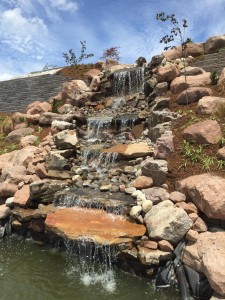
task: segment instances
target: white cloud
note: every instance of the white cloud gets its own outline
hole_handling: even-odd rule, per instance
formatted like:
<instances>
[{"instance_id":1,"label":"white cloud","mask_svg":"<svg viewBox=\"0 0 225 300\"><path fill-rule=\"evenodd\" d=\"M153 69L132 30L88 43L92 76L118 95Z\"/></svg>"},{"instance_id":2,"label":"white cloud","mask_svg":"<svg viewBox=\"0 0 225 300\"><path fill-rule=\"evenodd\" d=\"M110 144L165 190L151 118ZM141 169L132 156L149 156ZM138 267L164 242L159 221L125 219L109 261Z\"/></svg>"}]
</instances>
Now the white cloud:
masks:
<instances>
[{"instance_id":1,"label":"white cloud","mask_svg":"<svg viewBox=\"0 0 225 300\"><path fill-rule=\"evenodd\" d=\"M73 12L77 10L78 8L78 3L73 1L72 3L72 1L62 0L50 0L51 5L52 7L62 11L69 11Z\"/></svg>"}]
</instances>

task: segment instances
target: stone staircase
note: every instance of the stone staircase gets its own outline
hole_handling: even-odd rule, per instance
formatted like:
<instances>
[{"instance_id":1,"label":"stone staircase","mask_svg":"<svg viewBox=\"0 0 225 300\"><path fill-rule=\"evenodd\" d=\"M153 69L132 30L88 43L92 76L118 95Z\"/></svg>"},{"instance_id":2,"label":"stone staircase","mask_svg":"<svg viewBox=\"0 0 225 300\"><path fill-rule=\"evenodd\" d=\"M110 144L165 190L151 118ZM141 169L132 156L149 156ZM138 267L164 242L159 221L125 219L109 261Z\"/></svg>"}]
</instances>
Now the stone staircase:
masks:
<instances>
[{"instance_id":1,"label":"stone staircase","mask_svg":"<svg viewBox=\"0 0 225 300\"><path fill-rule=\"evenodd\" d=\"M70 80L70 79L62 75L53 74L53 75L48 74L44 75L32 77L21 78L0 82L0 111L3 112L17 112L15 111L23 112L27 105L31 103L36 100L45 101L59 92L63 83Z\"/></svg>"},{"instance_id":2,"label":"stone staircase","mask_svg":"<svg viewBox=\"0 0 225 300\"><path fill-rule=\"evenodd\" d=\"M208 72L216 71L219 75L225 66L225 51L220 51L222 52L210 54L202 56L195 60L196 61L192 63L191 66L200 67L207 71Z\"/></svg>"}]
</instances>

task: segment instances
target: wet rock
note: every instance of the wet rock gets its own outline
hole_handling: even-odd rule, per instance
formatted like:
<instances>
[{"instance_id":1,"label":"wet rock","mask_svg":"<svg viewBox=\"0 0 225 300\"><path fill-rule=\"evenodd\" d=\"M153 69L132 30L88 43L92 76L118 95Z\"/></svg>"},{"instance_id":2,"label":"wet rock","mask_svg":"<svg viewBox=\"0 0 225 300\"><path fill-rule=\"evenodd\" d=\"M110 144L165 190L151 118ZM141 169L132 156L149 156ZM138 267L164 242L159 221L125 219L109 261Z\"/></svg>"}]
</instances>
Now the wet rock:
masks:
<instances>
[{"instance_id":1,"label":"wet rock","mask_svg":"<svg viewBox=\"0 0 225 300\"><path fill-rule=\"evenodd\" d=\"M71 130L64 130L54 135L54 141L58 149L71 149L75 147L78 142L76 134L76 132Z\"/></svg>"},{"instance_id":2,"label":"wet rock","mask_svg":"<svg viewBox=\"0 0 225 300\"><path fill-rule=\"evenodd\" d=\"M220 140L223 135L222 132L221 128L217 121L209 120L204 120L206 121L199 122L191 125L184 129L182 136L188 141L193 142L199 144L217 144Z\"/></svg>"},{"instance_id":3,"label":"wet rock","mask_svg":"<svg viewBox=\"0 0 225 300\"><path fill-rule=\"evenodd\" d=\"M70 169L70 165L67 159L60 154L60 153L56 151L52 151L45 159L46 163L45 165L47 170L68 170Z\"/></svg>"},{"instance_id":4,"label":"wet rock","mask_svg":"<svg viewBox=\"0 0 225 300\"><path fill-rule=\"evenodd\" d=\"M175 124L177 120L181 117L178 113L174 112L172 112L168 109L163 109L165 110L157 111L153 111L148 121L149 125L149 129L150 131L151 127L155 127L156 125L168 122L170 122L173 124Z\"/></svg>"},{"instance_id":5,"label":"wet rock","mask_svg":"<svg viewBox=\"0 0 225 300\"><path fill-rule=\"evenodd\" d=\"M55 213L49 214L47 216L45 223L47 230L53 232L61 237L65 237L71 240L78 240L83 237L96 243L106 245L115 244L128 243L132 241L134 237L138 237L144 235L145 231L145 226L128 222L126 218L124 217L109 214L102 210L93 209L71 208L65 208L56 211ZM82 214L82 218L80 217Z\"/></svg>"},{"instance_id":6,"label":"wet rock","mask_svg":"<svg viewBox=\"0 0 225 300\"><path fill-rule=\"evenodd\" d=\"M30 222L34 216L35 209L34 211L34 209L30 209L26 208L26 209L19 207L14 208L11 212L11 214L14 220L17 220L21 223Z\"/></svg>"},{"instance_id":7,"label":"wet rock","mask_svg":"<svg viewBox=\"0 0 225 300\"><path fill-rule=\"evenodd\" d=\"M225 196L225 179L221 177L208 174L197 175L191 176L178 182L178 189L186 195L187 199L191 200L196 206L210 218L219 219L225 220L225 204L224 200Z\"/></svg>"},{"instance_id":8,"label":"wet rock","mask_svg":"<svg viewBox=\"0 0 225 300\"><path fill-rule=\"evenodd\" d=\"M9 207L7 206L5 205L7 204L4 204L0 205L0 220L2 220L6 218L10 215L10 211L11 211Z\"/></svg>"},{"instance_id":9,"label":"wet rock","mask_svg":"<svg viewBox=\"0 0 225 300\"><path fill-rule=\"evenodd\" d=\"M72 179L73 175L73 173L69 171L63 170L49 170L47 173L47 177L53 178L56 179Z\"/></svg>"},{"instance_id":10,"label":"wet rock","mask_svg":"<svg viewBox=\"0 0 225 300\"><path fill-rule=\"evenodd\" d=\"M158 240L166 240L172 243L178 243L187 232L192 226L192 222L186 212L182 208L178 208L169 200L160 203L152 207L152 209L145 215L144 219L149 235L149 237Z\"/></svg>"},{"instance_id":11,"label":"wet rock","mask_svg":"<svg viewBox=\"0 0 225 300\"><path fill-rule=\"evenodd\" d=\"M172 254L171 253L159 250L153 250L143 247L138 247L138 257L142 264L147 265L159 265L160 261L166 261L172 258Z\"/></svg>"},{"instance_id":12,"label":"wet rock","mask_svg":"<svg viewBox=\"0 0 225 300\"><path fill-rule=\"evenodd\" d=\"M34 131L34 129L32 128L20 128L22 129L17 129L12 131L7 135L6 140L6 141L16 143L14 142L18 142L22 139L21 138L27 135L31 135Z\"/></svg>"},{"instance_id":13,"label":"wet rock","mask_svg":"<svg viewBox=\"0 0 225 300\"><path fill-rule=\"evenodd\" d=\"M196 112L199 114L207 115L212 114L216 112L221 108L219 107L225 106L225 98L220 97L206 96L205 96L198 101L197 110Z\"/></svg>"},{"instance_id":14,"label":"wet rock","mask_svg":"<svg viewBox=\"0 0 225 300\"><path fill-rule=\"evenodd\" d=\"M191 241L187 244L184 250L182 257L182 261L190 267L197 271L205 274L211 286L215 291L221 295L225 296L225 275L224 271L225 265L225 232L215 232L213 233L207 232L198 235L198 240L194 243Z\"/></svg>"},{"instance_id":15,"label":"wet rock","mask_svg":"<svg viewBox=\"0 0 225 300\"><path fill-rule=\"evenodd\" d=\"M169 194L164 188L158 187L151 187L153 188L144 189L141 191L145 194L146 198L147 199L152 201L154 205L162 201L168 200L169 198Z\"/></svg>"},{"instance_id":16,"label":"wet rock","mask_svg":"<svg viewBox=\"0 0 225 300\"><path fill-rule=\"evenodd\" d=\"M207 72L202 74L194 76L187 76L185 81L185 76L182 76L178 77L171 82L170 88L171 92L176 94L179 93L183 92L185 90L190 87L200 87L211 84L210 73L211 72Z\"/></svg>"},{"instance_id":17,"label":"wet rock","mask_svg":"<svg viewBox=\"0 0 225 300\"><path fill-rule=\"evenodd\" d=\"M202 87L190 87L188 88L182 92L177 96L177 103L180 104L189 104L195 102L196 102L200 99L205 96L212 96L213 93L211 89L210 88Z\"/></svg>"},{"instance_id":18,"label":"wet rock","mask_svg":"<svg viewBox=\"0 0 225 300\"><path fill-rule=\"evenodd\" d=\"M141 163L141 168L143 176L144 175L152 178L155 186L159 186L165 183L167 177L168 171L167 165L167 161L163 160L155 160L151 158L148 158Z\"/></svg>"}]
</instances>

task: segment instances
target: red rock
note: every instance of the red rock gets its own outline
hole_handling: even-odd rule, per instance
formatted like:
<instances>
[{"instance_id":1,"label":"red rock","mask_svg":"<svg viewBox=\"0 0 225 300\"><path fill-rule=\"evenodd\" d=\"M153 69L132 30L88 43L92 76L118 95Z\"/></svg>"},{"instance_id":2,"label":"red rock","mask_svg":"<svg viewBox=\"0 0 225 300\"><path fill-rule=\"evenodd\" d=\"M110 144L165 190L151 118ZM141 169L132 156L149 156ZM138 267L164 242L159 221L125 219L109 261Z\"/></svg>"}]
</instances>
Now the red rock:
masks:
<instances>
[{"instance_id":1,"label":"red rock","mask_svg":"<svg viewBox=\"0 0 225 300\"><path fill-rule=\"evenodd\" d=\"M149 241L141 241L141 244L140 245L144 247L149 249L156 250L158 248L158 244L157 242L148 240Z\"/></svg>"},{"instance_id":2,"label":"red rock","mask_svg":"<svg viewBox=\"0 0 225 300\"><path fill-rule=\"evenodd\" d=\"M181 258L184 263L198 272L201 272L205 274L211 286L215 291L221 295L225 296L225 242L225 232L206 232L198 235L198 240L194 244L193 241L188 242L184 250L183 254Z\"/></svg>"},{"instance_id":3,"label":"red rock","mask_svg":"<svg viewBox=\"0 0 225 300\"><path fill-rule=\"evenodd\" d=\"M21 207L27 207L29 203L30 192L29 185L24 185L22 188L15 193L13 202L15 206L16 205L17 205Z\"/></svg>"},{"instance_id":4,"label":"red rock","mask_svg":"<svg viewBox=\"0 0 225 300\"><path fill-rule=\"evenodd\" d=\"M6 140L6 141L11 142L19 142L21 138L27 135L33 134L34 130L33 128L20 128L22 129L17 129L12 131L7 135Z\"/></svg>"},{"instance_id":5,"label":"red rock","mask_svg":"<svg viewBox=\"0 0 225 300\"><path fill-rule=\"evenodd\" d=\"M198 213L198 209L195 205L194 203L188 202L190 203L183 202L180 202L176 203L177 208L178 207L182 207L187 213L187 214L196 213L196 214Z\"/></svg>"},{"instance_id":6,"label":"red rock","mask_svg":"<svg viewBox=\"0 0 225 300\"><path fill-rule=\"evenodd\" d=\"M153 179L151 177L143 176L138 176L135 181L134 180L133 186L138 189L142 189L149 188L153 186Z\"/></svg>"},{"instance_id":7,"label":"red rock","mask_svg":"<svg viewBox=\"0 0 225 300\"><path fill-rule=\"evenodd\" d=\"M198 217L194 223L193 226L193 230L194 230L200 233L201 232L206 232L208 228L207 227L206 223L199 217Z\"/></svg>"},{"instance_id":8,"label":"red rock","mask_svg":"<svg viewBox=\"0 0 225 300\"><path fill-rule=\"evenodd\" d=\"M45 164L43 163L38 163L35 167L35 171L38 177L42 179L48 177L48 172L46 171Z\"/></svg>"},{"instance_id":9,"label":"red rock","mask_svg":"<svg viewBox=\"0 0 225 300\"><path fill-rule=\"evenodd\" d=\"M196 206L210 218L219 219L225 220L225 179L221 177L212 175L207 173L208 174L204 174L191 176L178 182L178 189L186 195L187 199L191 200Z\"/></svg>"},{"instance_id":10,"label":"red rock","mask_svg":"<svg viewBox=\"0 0 225 300\"><path fill-rule=\"evenodd\" d=\"M206 121L199 122L191 125L184 129L182 135L185 140L192 142L199 144L218 144L223 135L221 128L217 121L209 120L204 120Z\"/></svg>"},{"instance_id":11,"label":"red rock","mask_svg":"<svg viewBox=\"0 0 225 300\"><path fill-rule=\"evenodd\" d=\"M193 223L198 219L198 214L196 213L190 213L189 216L191 219Z\"/></svg>"},{"instance_id":12,"label":"red rock","mask_svg":"<svg viewBox=\"0 0 225 300\"><path fill-rule=\"evenodd\" d=\"M207 115L215 113L220 107L220 106L225 107L225 98L219 97L210 96L206 96L202 98L198 101L197 110L195 111L199 114L205 114Z\"/></svg>"},{"instance_id":13,"label":"red rock","mask_svg":"<svg viewBox=\"0 0 225 300\"><path fill-rule=\"evenodd\" d=\"M171 252L175 249L174 248L171 243L165 240L161 240L160 242L159 240L158 246L159 244L159 248L163 251L166 251Z\"/></svg>"},{"instance_id":14,"label":"red rock","mask_svg":"<svg viewBox=\"0 0 225 300\"><path fill-rule=\"evenodd\" d=\"M48 214L45 223L48 230L52 231L60 236L70 238L68 239L75 240L83 239L85 238L94 241L95 243L108 245L113 244L117 244L130 242L134 237L138 237L143 236L146 230L145 226L133 223L128 222L126 218L124 217L109 214L102 210L93 209L71 208L64 208L57 211L51 214Z\"/></svg>"},{"instance_id":15,"label":"red rock","mask_svg":"<svg viewBox=\"0 0 225 300\"><path fill-rule=\"evenodd\" d=\"M197 240L199 235L198 232L192 229L190 229L186 234L186 239L189 241L196 242Z\"/></svg>"},{"instance_id":16,"label":"red rock","mask_svg":"<svg viewBox=\"0 0 225 300\"><path fill-rule=\"evenodd\" d=\"M113 153L117 153L122 156L124 157L131 158L143 157L149 155L153 152L153 149L148 146L148 144L144 142L138 142L140 143L128 144L119 144L110 148L102 150L102 153L109 153L109 152Z\"/></svg>"},{"instance_id":17,"label":"red rock","mask_svg":"<svg viewBox=\"0 0 225 300\"><path fill-rule=\"evenodd\" d=\"M211 89L210 88L200 87L192 87L188 88L182 92L177 96L177 103L180 104L187 104L185 105L192 103L192 102L196 102L200 99L205 96L210 96L213 94Z\"/></svg>"}]
</instances>

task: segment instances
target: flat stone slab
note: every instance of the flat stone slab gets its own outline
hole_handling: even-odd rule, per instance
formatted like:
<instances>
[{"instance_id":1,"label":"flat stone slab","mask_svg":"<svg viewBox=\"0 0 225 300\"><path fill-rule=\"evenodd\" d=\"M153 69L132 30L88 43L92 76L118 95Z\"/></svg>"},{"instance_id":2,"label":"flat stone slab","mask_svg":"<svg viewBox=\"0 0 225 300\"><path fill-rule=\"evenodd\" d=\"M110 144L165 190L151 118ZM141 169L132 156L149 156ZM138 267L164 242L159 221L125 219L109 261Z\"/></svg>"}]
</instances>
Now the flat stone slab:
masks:
<instances>
[{"instance_id":1,"label":"flat stone slab","mask_svg":"<svg viewBox=\"0 0 225 300\"><path fill-rule=\"evenodd\" d=\"M111 147L107 149L102 150L102 153L117 153L123 157L128 158L135 158L147 156L153 154L153 147L151 147L145 142L139 142L141 143L127 144L119 144Z\"/></svg>"},{"instance_id":2,"label":"flat stone slab","mask_svg":"<svg viewBox=\"0 0 225 300\"><path fill-rule=\"evenodd\" d=\"M45 223L47 230L54 233L59 236L73 240L86 239L97 244L108 245L118 244L131 242L134 237L144 236L146 230L145 226L129 222L125 217L120 216L116 216L112 214L107 213L103 210L79 208L63 208L65 209L60 209L55 212L51 214L48 214Z\"/></svg>"}]
</instances>

